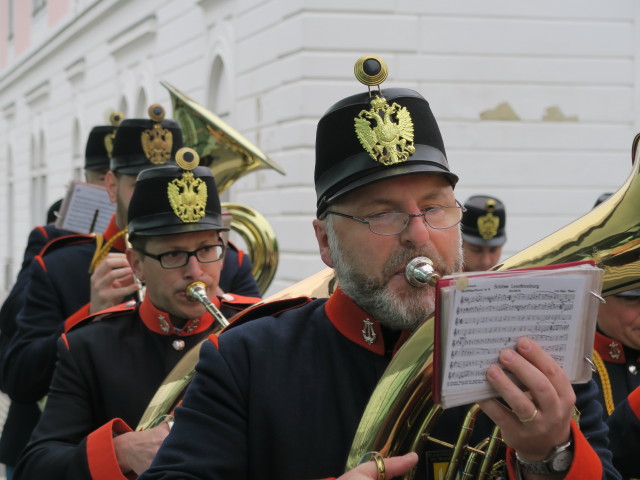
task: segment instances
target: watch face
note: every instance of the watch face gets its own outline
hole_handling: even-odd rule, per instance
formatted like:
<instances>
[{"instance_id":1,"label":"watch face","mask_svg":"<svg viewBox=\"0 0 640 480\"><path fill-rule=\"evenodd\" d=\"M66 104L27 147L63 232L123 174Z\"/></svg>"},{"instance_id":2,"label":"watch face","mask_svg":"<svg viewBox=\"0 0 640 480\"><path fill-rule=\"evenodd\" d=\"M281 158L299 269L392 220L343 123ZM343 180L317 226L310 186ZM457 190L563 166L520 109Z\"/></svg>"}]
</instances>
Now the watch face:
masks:
<instances>
[{"instance_id":1,"label":"watch face","mask_svg":"<svg viewBox=\"0 0 640 480\"><path fill-rule=\"evenodd\" d=\"M551 463L550 468L555 472L563 472L569 469L571 465L573 457L572 451L566 450L557 453L550 463Z\"/></svg>"}]
</instances>

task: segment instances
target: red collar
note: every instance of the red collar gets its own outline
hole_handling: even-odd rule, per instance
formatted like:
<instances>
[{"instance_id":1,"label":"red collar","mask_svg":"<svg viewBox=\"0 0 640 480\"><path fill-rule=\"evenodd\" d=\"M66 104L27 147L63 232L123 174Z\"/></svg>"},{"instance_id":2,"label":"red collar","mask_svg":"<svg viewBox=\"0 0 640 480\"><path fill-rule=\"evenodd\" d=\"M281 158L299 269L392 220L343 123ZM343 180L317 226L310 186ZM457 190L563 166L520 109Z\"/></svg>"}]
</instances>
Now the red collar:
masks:
<instances>
[{"instance_id":1,"label":"red collar","mask_svg":"<svg viewBox=\"0 0 640 480\"><path fill-rule=\"evenodd\" d=\"M381 326L378 321L359 307L338 287L328 300L325 306L325 311L329 319L335 328L344 336L351 341L364 348L378 355L384 355L385 351L384 339ZM410 335L410 331L403 331L399 339L394 348L394 353Z\"/></svg>"},{"instance_id":2,"label":"red collar","mask_svg":"<svg viewBox=\"0 0 640 480\"><path fill-rule=\"evenodd\" d=\"M163 335L167 335L188 336L202 332L210 328L216 319L206 311L200 318L190 320L181 330L177 329L172 325L169 314L161 311L155 307L146 296L140 306L139 314L143 322L148 329L156 333ZM216 296L211 301L218 307L220 307L220 301Z\"/></svg>"},{"instance_id":3,"label":"red collar","mask_svg":"<svg viewBox=\"0 0 640 480\"><path fill-rule=\"evenodd\" d=\"M121 230L117 225L115 221L115 214L113 214L108 225L106 229L103 233L104 240L107 242L113 237L121 231ZM112 246L112 247L120 252L125 252L126 248L125 237L123 235L116 239Z\"/></svg>"},{"instance_id":4,"label":"red collar","mask_svg":"<svg viewBox=\"0 0 640 480\"><path fill-rule=\"evenodd\" d=\"M595 335L594 348L604 361L619 364L623 364L626 362L623 344L602 334L601 332L596 331Z\"/></svg>"}]
</instances>

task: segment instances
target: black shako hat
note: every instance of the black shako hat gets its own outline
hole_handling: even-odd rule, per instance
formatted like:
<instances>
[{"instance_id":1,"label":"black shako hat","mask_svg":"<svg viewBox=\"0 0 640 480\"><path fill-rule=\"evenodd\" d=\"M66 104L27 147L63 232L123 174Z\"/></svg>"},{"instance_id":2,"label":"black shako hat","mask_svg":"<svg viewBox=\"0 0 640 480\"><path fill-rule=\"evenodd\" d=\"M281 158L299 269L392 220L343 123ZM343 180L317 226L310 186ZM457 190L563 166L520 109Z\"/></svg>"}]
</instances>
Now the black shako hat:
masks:
<instances>
[{"instance_id":1,"label":"black shako hat","mask_svg":"<svg viewBox=\"0 0 640 480\"><path fill-rule=\"evenodd\" d=\"M377 86L384 81L387 75L387 64L379 57L369 55L359 58L354 68L356 78L369 87L369 91L347 97L333 105L322 117L317 125L316 140L315 186L317 197L317 217L321 217L326 208L338 198L358 188L393 177L415 173L438 173L444 175L454 187L459 178L449 170L443 141L438 126L427 101L418 93L410 89L398 88L371 91L371 86Z\"/></svg>"},{"instance_id":2,"label":"black shako hat","mask_svg":"<svg viewBox=\"0 0 640 480\"><path fill-rule=\"evenodd\" d=\"M176 154L176 164L143 170L138 177L128 209L128 232L130 238L141 236L159 236L212 230L223 231L230 230L223 225L220 202L214 177L210 169L198 166L199 162L198 154L190 148L182 148Z\"/></svg>"},{"instance_id":3,"label":"black shako hat","mask_svg":"<svg viewBox=\"0 0 640 480\"><path fill-rule=\"evenodd\" d=\"M461 225L462 238L466 242L478 246L487 247L502 246L506 241L506 234L505 230L506 220L506 213L504 205L501 201L494 197L485 195L477 195L469 198L464 204L466 210L463 214Z\"/></svg>"},{"instance_id":4,"label":"black shako hat","mask_svg":"<svg viewBox=\"0 0 640 480\"><path fill-rule=\"evenodd\" d=\"M113 151L110 164L111 170L116 173L135 175L148 168L153 168L173 161L177 152L183 145L182 132L178 123L173 120L165 119L165 110L160 104L154 104L149 107L148 112L151 119L124 119L117 130L113 146Z\"/></svg>"},{"instance_id":5,"label":"black shako hat","mask_svg":"<svg viewBox=\"0 0 640 480\"><path fill-rule=\"evenodd\" d=\"M84 170L103 171L110 170L110 161L113 150L113 144L117 127L125 117L119 112L113 112L110 116L111 125L107 126L96 126L90 131L87 142L85 152L85 161Z\"/></svg>"}]
</instances>

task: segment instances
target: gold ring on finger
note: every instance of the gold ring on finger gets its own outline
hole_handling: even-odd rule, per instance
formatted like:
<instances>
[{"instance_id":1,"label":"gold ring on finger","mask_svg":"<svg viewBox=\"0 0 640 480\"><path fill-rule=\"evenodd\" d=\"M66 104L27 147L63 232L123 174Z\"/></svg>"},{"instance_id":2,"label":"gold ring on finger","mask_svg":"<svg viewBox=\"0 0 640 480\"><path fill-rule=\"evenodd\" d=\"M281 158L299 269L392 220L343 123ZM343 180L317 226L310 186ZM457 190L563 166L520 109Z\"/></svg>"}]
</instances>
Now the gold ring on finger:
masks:
<instances>
[{"instance_id":1,"label":"gold ring on finger","mask_svg":"<svg viewBox=\"0 0 640 480\"><path fill-rule=\"evenodd\" d=\"M524 418L522 418L518 417L519 421L523 423L527 423L533 421L535 418L538 412L537 408L536 407L530 417Z\"/></svg>"}]
</instances>

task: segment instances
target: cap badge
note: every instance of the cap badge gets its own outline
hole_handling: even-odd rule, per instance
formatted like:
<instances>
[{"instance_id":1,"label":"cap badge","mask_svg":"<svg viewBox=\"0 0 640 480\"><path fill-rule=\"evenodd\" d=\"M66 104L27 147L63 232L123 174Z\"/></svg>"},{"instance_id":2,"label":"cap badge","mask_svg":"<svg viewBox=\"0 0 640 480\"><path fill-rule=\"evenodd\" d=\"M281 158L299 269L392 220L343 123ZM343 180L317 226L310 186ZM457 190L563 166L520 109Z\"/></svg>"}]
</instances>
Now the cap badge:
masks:
<instances>
[{"instance_id":1,"label":"cap badge","mask_svg":"<svg viewBox=\"0 0 640 480\"><path fill-rule=\"evenodd\" d=\"M113 131L105 135L104 140L104 145L109 158L113 157L112 156L113 147L113 143L116 133L115 128ZM110 122L114 127L118 127L120 123L124 117L121 112L113 112L110 116Z\"/></svg>"},{"instance_id":2,"label":"cap badge","mask_svg":"<svg viewBox=\"0 0 640 480\"><path fill-rule=\"evenodd\" d=\"M490 239L496 236L500 223L500 218L493 214L496 207L496 201L492 199L486 200L485 206L486 214L478 217L477 223L479 234L485 239Z\"/></svg>"},{"instance_id":3,"label":"cap badge","mask_svg":"<svg viewBox=\"0 0 640 480\"><path fill-rule=\"evenodd\" d=\"M175 214L185 223L193 223L197 222L205 216L205 210L207 199L207 185L202 179L194 177L192 170L199 165L199 156L193 149L187 148L182 148L176 154L176 162L184 171L181 178L172 180L168 185L167 191L170 204Z\"/></svg>"},{"instance_id":4,"label":"cap badge","mask_svg":"<svg viewBox=\"0 0 640 480\"><path fill-rule=\"evenodd\" d=\"M389 106L385 98L376 96L371 100L371 109L361 111L355 119L355 130L359 140L363 147L375 161L384 165L392 165L406 161L411 154L415 152L414 141L414 126L409 111L395 102Z\"/></svg>"},{"instance_id":5,"label":"cap badge","mask_svg":"<svg viewBox=\"0 0 640 480\"><path fill-rule=\"evenodd\" d=\"M356 134L363 147L375 161L384 165L392 165L406 161L411 154L415 152L414 142L414 126L409 111L405 108L396 103L388 105L387 101L382 95L379 85L387 78L388 70L386 62L380 57L373 55L367 55L358 59L354 67L354 74L359 81L369 87L369 93L371 97L371 87L378 87L378 95L373 96L370 103L371 110L362 110L354 120Z\"/></svg>"},{"instance_id":6,"label":"cap badge","mask_svg":"<svg viewBox=\"0 0 640 480\"><path fill-rule=\"evenodd\" d=\"M151 119L155 122L152 128L143 131L141 135L141 141L143 150L146 156L153 165L165 164L170 158L173 145L173 137L172 132L162 127L161 122L165 116L164 108L161 105L155 104L150 106L148 112Z\"/></svg>"}]
</instances>

